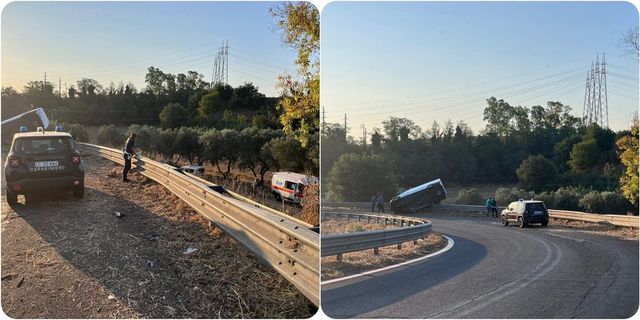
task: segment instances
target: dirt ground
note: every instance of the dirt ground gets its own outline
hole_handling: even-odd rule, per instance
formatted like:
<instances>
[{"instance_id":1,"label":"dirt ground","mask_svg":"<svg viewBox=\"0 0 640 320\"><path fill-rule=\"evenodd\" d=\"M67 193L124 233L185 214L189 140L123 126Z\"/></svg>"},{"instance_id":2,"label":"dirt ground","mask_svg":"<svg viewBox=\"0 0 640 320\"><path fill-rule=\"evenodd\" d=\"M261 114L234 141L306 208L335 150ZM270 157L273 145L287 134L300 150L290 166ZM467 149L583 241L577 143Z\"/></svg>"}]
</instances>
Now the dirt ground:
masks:
<instances>
[{"instance_id":1,"label":"dirt ground","mask_svg":"<svg viewBox=\"0 0 640 320\"><path fill-rule=\"evenodd\" d=\"M447 243L446 239L437 233L432 233L423 239L417 241L417 243L409 242L403 243L400 249L395 245L379 248L379 254L375 255L373 249L342 254L342 261L338 261L336 256L330 256L322 257L321 262L321 280L327 280L337 278L375 269L421 257L439 250L445 247ZM378 230L395 229L399 226L353 221L326 219L321 222L321 231L322 235Z\"/></svg>"},{"instance_id":2,"label":"dirt ground","mask_svg":"<svg viewBox=\"0 0 640 320\"><path fill-rule=\"evenodd\" d=\"M87 156L86 193L83 199L73 198L70 193L41 195L25 204L23 196L12 210L2 197L1 266L1 302L4 313L13 318L306 318L315 314L316 308L285 279L258 260L254 255L199 215L161 186L139 174L130 175L132 182L126 185L120 181L120 167L104 159ZM198 249L190 254L183 253L189 248ZM115 217L118 211L125 217Z\"/></svg>"}]
</instances>

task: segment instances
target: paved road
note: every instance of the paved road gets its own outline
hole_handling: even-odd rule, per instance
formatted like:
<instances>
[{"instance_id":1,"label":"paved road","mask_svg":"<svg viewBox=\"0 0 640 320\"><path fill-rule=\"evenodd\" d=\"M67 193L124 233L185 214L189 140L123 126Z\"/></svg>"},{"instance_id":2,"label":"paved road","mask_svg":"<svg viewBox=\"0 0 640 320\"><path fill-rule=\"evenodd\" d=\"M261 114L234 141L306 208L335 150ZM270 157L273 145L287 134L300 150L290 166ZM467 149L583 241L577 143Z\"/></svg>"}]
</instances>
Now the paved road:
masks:
<instances>
[{"instance_id":1,"label":"paved road","mask_svg":"<svg viewBox=\"0 0 640 320\"><path fill-rule=\"evenodd\" d=\"M525 229L503 226L490 219L433 217L435 231L448 235L455 240L455 246L450 251L429 260L377 274L322 286L322 309L329 316L335 318L361 317L366 318L561 318L628 318L637 312L639 296L638 241L621 240L567 229L534 227Z\"/></svg>"}]
</instances>

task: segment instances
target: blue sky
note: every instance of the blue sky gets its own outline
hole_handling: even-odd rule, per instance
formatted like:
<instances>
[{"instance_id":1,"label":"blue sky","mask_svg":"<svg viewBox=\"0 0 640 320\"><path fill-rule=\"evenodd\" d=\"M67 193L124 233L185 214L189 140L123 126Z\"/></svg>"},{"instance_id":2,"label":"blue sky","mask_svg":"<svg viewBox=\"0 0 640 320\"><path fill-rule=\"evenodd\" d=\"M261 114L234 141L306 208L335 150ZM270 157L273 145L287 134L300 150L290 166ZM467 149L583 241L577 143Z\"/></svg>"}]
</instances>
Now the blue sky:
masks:
<instances>
[{"instance_id":1,"label":"blue sky","mask_svg":"<svg viewBox=\"0 0 640 320\"><path fill-rule=\"evenodd\" d=\"M210 82L216 52L224 40L229 40L229 83L234 86L247 82L253 82L264 93L272 96L278 94L275 86L278 75L284 71L295 72L295 51L282 43L280 34L273 31L274 24L268 10L275 3L267 2L179 2L48 2L14 2L7 5L2 12L2 85L21 89L27 81L42 80L46 71L48 81L54 82L57 90L58 79L62 77L62 86L73 84L82 77L92 78L107 86L109 82L130 81L140 89L145 87L144 78L147 68L152 65L173 74L194 70L204 74L206 80Z\"/></svg>"},{"instance_id":2,"label":"blue sky","mask_svg":"<svg viewBox=\"0 0 640 320\"><path fill-rule=\"evenodd\" d=\"M362 123L372 132L373 127L383 128L381 122L391 116L406 117L413 120L425 130L436 120L441 124L446 120L465 120L476 133L484 127L482 116L486 99L492 96L504 99L513 105L545 105L550 99L572 106L574 115L582 117L586 73L598 53L605 53L608 67L609 124L615 131L628 127L631 115L638 107L638 60L625 54L620 42L622 32L638 25L638 12L633 5L625 2L575 3L548 2L530 3L466 3L332 2L323 9L321 19L321 104L326 109L326 122L342 122L346 112L351 132L360 139Z\"/></svg>"}]
</instances>

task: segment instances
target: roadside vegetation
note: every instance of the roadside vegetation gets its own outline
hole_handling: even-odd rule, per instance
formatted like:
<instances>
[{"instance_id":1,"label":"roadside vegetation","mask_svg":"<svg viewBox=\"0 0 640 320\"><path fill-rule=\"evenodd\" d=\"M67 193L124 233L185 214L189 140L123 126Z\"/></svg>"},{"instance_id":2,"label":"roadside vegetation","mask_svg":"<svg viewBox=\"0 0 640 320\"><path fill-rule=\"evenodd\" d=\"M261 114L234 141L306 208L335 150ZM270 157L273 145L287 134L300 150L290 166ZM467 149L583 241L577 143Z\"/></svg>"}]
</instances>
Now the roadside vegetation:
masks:
<instances>
[{"instance_id":1,"label":"roadside vegetation","mask_svg":"<svg viewBox=\"0 0 640 320\"><path fill-rule=\"evenodd\" d=\"M638 213L638 123L636 117L630 129L617 132L592 124L587 126L578 118L571 114L571 108L559 102L548 102L546 106L511 106L508 102L490 97L484 111L485 129L476 135L464 121L439 123L434 121L431 128L424 130L409 119L392 117L383 122L383 128L374 130L370 144L364 145L347 136L344 127L336 123L326 123L321 136L323 179L323 198L339 201L368 201L373 194L382 191L387 199L408 188L439 178L447 185L470 186L456 193L455 202L463 204L484 204L485 197L480 196L481 185L502 185L510 188L498 188L494 194L499 205L505 205L520 198L539 198L552 208L602 213Z\"/></svg>"}]
</instances>

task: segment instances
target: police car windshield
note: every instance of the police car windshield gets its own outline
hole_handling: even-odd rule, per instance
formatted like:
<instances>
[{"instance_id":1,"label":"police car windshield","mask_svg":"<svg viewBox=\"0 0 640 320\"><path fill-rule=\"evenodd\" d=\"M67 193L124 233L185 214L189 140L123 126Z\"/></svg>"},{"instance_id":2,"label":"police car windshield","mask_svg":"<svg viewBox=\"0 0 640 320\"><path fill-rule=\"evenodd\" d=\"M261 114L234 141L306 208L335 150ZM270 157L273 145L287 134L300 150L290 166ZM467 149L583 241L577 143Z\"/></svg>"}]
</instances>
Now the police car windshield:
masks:
<instances>
[{"instance_id":1,"label":"police car windshield","mask_svg":"<svg viewBox=\"0 0 640 320\"><path fill-rule=\"evenodd\" d=\"M32 155L41 154L52 154L69 152L71 148L69 139L65 137L44 137L40 138L24 138L16 140L13 151L19 153Z\"/></svg>"}]
</instances>

